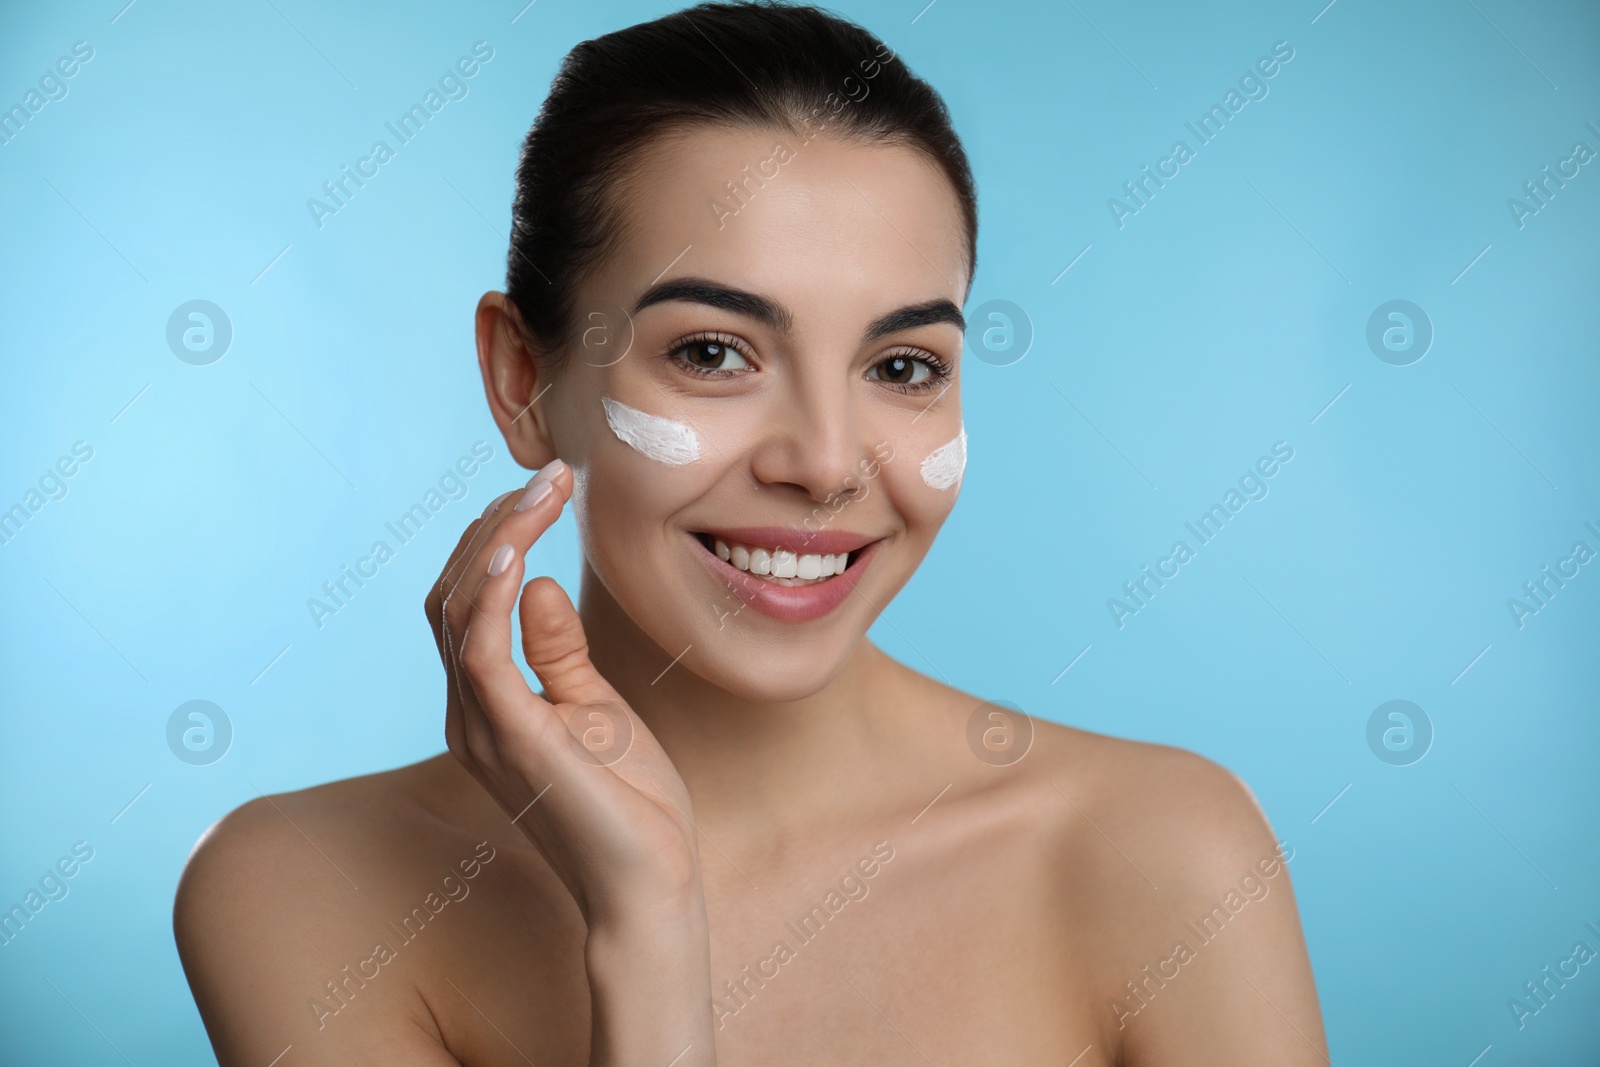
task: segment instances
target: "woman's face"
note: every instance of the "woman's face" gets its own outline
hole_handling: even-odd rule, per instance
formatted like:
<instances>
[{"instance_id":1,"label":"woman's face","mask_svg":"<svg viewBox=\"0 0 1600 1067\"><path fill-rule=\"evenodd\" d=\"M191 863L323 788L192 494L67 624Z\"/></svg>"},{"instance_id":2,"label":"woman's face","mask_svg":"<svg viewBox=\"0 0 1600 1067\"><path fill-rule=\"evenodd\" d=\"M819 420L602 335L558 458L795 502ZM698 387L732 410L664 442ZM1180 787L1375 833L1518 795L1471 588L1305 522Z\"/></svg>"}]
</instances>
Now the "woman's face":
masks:
<instances>
[{"instance_id":1,"label":"woman's face","mask_svg":"<svg viewBox=\"0 0 1600 1067\"><path fill-rule=\"evenodd\" d=\"M872 622L917 568L955 501L966 456L958 380L967 256L958 200L943 172L912 149L764 131L701 128L655 141L630 170L619 242L579 295L576 320L583 333L540 403L553 447L575 470L574 507L587 560L611 597L677 665L747 699L786 700L815 693L842 668Z\"/></svg>"}]
</instances>

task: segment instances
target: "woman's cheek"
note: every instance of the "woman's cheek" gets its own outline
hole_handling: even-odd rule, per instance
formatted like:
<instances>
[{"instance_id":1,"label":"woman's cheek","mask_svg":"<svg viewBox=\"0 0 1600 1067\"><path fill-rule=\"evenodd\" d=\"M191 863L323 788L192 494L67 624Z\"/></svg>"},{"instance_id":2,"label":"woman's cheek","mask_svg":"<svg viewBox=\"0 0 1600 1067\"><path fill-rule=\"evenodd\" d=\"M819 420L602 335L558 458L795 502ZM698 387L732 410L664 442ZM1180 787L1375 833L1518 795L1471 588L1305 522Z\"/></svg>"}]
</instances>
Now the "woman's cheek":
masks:
<instances>
[{"instance_id":1,"label":"woman's cheek","mask_svg":"<svg viewBox=\"0 0 1600 1067\"><path fill-rule=\"evenodd\" d=\"M919 474L923 483L929 488L939 492L952 491L952 496L957 492L966 466L967 450L967 437L963 425L959 426L956 436L936 447L922 458L919 465Z\"/></svg>"},{"instance_id":2,"label":"woman's cheek","mask_svg":"<svg viewBox=\"0 0 1600 1067\"><path fill-rule=\"evenodd\" d=\"M874 458L898 511L914 525L937 526L943 522L954 506L961 484L967 458L967 438L963 425L957 424L954 436L947 437L948 428L938 432L923 432L889 440L879 448Z\"/></svg>"},{"instance_id":3,"label":"woman's cheek","mask_svg":"<svg viewBox=\"0 0 1600 1067\"><path fill-rule=\"evenodd\" d=\"M627 515L632 525L644 529L659 528L662 520L711 490L724 474L727 463L724 453L727 428L698 420L693 423L628 404L607 392L592 400L599 418L587 438L587 460L593 484L606 487L609 500L595 504Z\"/></svg>"}]
</instances>

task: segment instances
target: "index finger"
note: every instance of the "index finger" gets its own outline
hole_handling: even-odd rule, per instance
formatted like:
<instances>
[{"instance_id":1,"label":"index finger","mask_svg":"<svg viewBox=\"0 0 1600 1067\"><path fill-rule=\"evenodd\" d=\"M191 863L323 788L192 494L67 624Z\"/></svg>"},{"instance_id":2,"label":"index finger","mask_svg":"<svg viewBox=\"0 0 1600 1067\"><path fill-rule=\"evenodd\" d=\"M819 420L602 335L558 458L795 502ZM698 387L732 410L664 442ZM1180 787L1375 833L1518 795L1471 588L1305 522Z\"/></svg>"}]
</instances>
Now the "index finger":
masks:
<instances>
[{"instance_id":1,"label":"index finger","mask_svg":"<svg viewBox=\"0 0 1600 1067\"><path fill-rule=\"evenodd\" d=\"M485 511L472 530L472 536L465 550L452 557L441 576L441 588L446 588L445 601L465 576L477 569L474 562L496 529L510 518L526 510L537 486L546 482L552 485L564 501L570 497L573 487L573 477L570 467L556 458L536 472L524 487L512 490L496 498ZM543 533L545 527L541 527L534 536L534 540ZM517 502L508 508L507 503L513 500Z\"/></svg>"},{"instance_id":2,"label":"index finger","mask_svg":"<svg viewBox=\"0 0 1600 1067\"><path fill-rule=\"evenodd\" d=\"M520 491L515 489L505 492L491 501L478 520L473 520L467 525L447 559L437 582L433 583L425 599L425 613L435 631L436 639L443 639L440 631L446 587L452 574L457 573L463 560L471 558L490 528L486 520L500 505Z\"/></svg>"}]
</instances>

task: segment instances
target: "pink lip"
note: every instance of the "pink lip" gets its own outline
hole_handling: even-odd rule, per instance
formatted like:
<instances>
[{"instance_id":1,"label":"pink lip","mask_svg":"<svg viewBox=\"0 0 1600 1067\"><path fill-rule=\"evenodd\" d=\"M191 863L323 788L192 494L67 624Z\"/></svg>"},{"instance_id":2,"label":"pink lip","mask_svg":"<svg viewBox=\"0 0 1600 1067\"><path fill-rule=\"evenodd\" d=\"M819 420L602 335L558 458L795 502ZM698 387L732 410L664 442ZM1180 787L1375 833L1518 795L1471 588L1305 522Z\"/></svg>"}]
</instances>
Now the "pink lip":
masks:
<instances>
[{"instance_id":1,"label":"pink lip","mask_svg":"<svg viewBox=\"0 0 1600 1067\"><path fill-rule=\"evenodd\" d=\"M798 586L781 586L740 570L707 549L693 533L689 538L706 568L746 605L766 616L788 622L804 622L824 617L837 608L855 587L882 543L882 539L869 541L855 535L835 533L834 539L826 544L866 544L843 573L824 581ZM721 531L737 540L745 540L744 534L770 534L784 531L768 528L763 530ZM762 537L752 537L748 543L773 545ZM854 547L831 551L855 551Z\"/></svg>"}]
</instances>

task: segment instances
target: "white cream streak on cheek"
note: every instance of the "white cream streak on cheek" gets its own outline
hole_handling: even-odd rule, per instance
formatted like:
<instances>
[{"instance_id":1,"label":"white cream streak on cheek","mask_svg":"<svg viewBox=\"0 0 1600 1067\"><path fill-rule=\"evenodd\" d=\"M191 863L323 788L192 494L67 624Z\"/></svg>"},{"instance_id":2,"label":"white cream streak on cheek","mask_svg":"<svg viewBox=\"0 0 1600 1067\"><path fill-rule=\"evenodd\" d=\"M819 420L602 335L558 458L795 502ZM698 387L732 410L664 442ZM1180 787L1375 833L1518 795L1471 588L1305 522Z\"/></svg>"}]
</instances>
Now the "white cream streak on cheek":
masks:
<instances>
[{"instance_id":1,"label":"white cream streak on cheek","mask_svg":"<svg viewBox=\"0 0 1600 1067\"><path fill-rule=\"evenodd\" d=\"M960 482L966 463L966 447L967 437L963 427L956 437L931 453L921 462L921 476L927 485L937 490L946 490Z\"/></svg>"},{"instance_id":2,"label":"white cream streak on cheek","mask_svg":"<svg viewBox=\"0 0 1600 1067\"><path fill-rule=\"evenodd\" d=\"M698 437L691 427L666 418L652 415L626 405L608 396L602 396L601 400L609 427L620 440L645 456L668 465L681 465L698 460L700 451Z\"/></svg>"}]
</instances>

